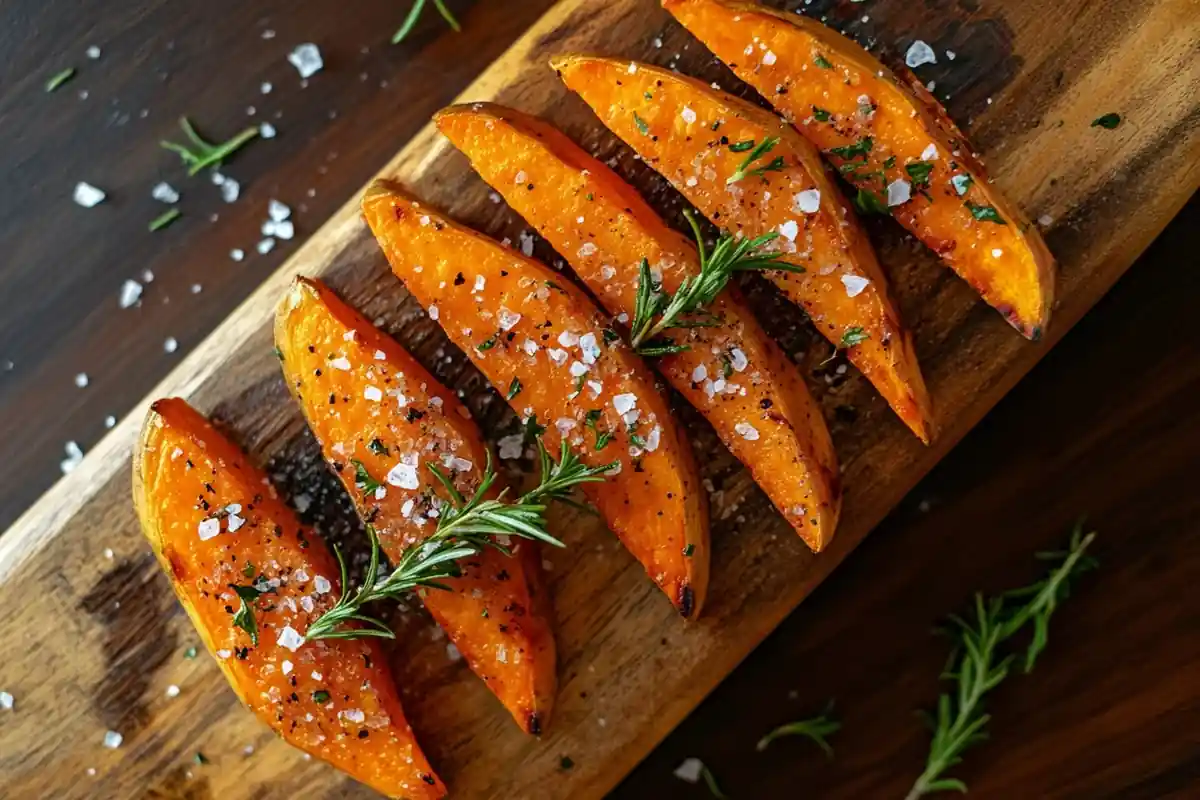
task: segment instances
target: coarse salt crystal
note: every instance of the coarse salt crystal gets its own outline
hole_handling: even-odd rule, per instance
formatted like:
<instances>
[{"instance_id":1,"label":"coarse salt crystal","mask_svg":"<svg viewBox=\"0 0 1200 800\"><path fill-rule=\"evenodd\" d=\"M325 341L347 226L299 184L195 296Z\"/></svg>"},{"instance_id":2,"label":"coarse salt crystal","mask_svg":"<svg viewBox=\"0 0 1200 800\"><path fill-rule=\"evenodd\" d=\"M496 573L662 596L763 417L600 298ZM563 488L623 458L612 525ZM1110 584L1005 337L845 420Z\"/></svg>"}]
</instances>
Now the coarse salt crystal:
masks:
<instances>
[{"instance_id":1,"label":"coarse salt crystal","mask_svg":"<svg viewBox=\"0 0 1200 800\"><path fill-rule=\"evenodd\" d=\"M697 116L695 111L689 107L685 106L681 113L681 118L688 124L692 124L696 122Z\"/></svg>"},{"instance_id":2,"label":"coarse salt crystal","mask_svg":"<svg viewBox=\"0 0 1200 800\"><path fill-rule=\"evenodd\" d=\"M570 355L564 350L556 348L552 348L547 351L550 358L556 365L561 366L566 363Z\"/></svg>"},{"instance_id":3,"label":"coarse salt crystal","mask_svg":"<svg viewBox=\"0 0 1200 800\"><path fill-rule=\"evenodd\" d=\"M762 62L765 65L770 66L775 64L777 59L776 55L773 51L769 50L763 55Z\"/></svg>"},{"instance_id":4,"label":"coarse salt crystal","mask_svg":"<svg viewBox=\"0 0 1200 800\"><path fill-rule=\"evenodd\" d=\"M256 248L258 253L264 255L270 252L274 247L276 243L275 238L267 237L257 243Z\"/></svg>"},{"instance_id":5,"label":"coarse salt crystal","mask_svg":"<svg viewBox=\"0 0 1200 800\"><path fill-rule=\"evenodd\" d=\"M740 373L744 371L748 365L748 359L743 351L739 348L735 347L730 352L731 364L734 370Z\"/></svg>"},{"instance_id":6,"label":"coarse salt crystal","mask_svg":"<svg viewBox=\"0 0 1200 800\"><path fill-rule=\"evenodd\" d=\"M122 285L119 297L119 304L120 308L125 309L131 307L137 303L141 296L143 291L142 285L136 281L128 278Z\"/></svg>"},{"instance_id":7,"label":"coarse salt crystal","mask_svg":"<svg viewBox=\"0 0 1200 800\"><path fill-rule=\"evenodd\" d=\"M399 488L413 490L419 488L420 484L418 473L415 466L401 462L394 466L388 473L385 479L388 484Z\"/></svg>"},{"instance_id":8,"label":"coarse salt crystal","mask_svg":"<svg viewBox=\"0 0 1200 800\"><path fill-rule=\"evenodd\" d=\"M967 191L971 183L970 175L964 174L953 175L950 181L957 194L960 196L964 195Z\"/></svg>"},{"instance_id":9,"label":"coarse salt crystal","mask_svg":"<svg viewBox=\"0 0 1200 800\"><path fill-rule=\"evenodd\" d=\"M85 373L80 372L74 378L75 385L79 388L85 388L90 384L89 376Z\"/></svg>"},{"instance_id":10,"label":"coarse salt crystal","mask_svg":"<svg viewBox=\"0 0 1200 800\"><path fill-rule=\"evenodd\" d=\"M870 282L868 279L854 275L842 275L841 280L845 287L847 296L851 298L858 296L866 287Z\"/></svg>"},{"instance_id":11,"label":"coarse salt crystal","mask_svg":"<svg viewBox=\"0 0 1200 800\"><path fill-rule=\"evenodd\" d=\"M897 206L907 202L911 199L911 186L908 181L901 179L897 179L888 185L887 190L887 206L892 207Z\"/></svg>"},{"instance_id":12,"label":"coarse salt crystal","mask_svg":"<svg viewBox=\"0 0 1200 800\"><path fill-rule=\"evenodd\" d=\"M794 242L799 232L799 227L796 221L792 220L789 220L779 226L779 233L790 242Z\"/></svg>"},{"instance_id":13,"label":"coarse salt crystal","mask_svg":"<svg viewBox=\"0 0 1200 800\"><path fill-rule=\"evenodd\" d=\"M446 646L446 653L449 661L456 662L462 659L461 651L452 643L448 643Z\"/></svg>"},{"instance_id":14,"label":"coarse salt crystal","mask_svg":"<svg viewBox=\"0 0 1200 800\"><path fill-rule=\"evenodd\" d=\"M123 744L123 736L118 732L109 729L104 735L103 742L104 747L111 749L117 749Z\"/></svg>"},{"instance_id":15,"label":"coarse salt crystal","mask_svg":"<svg viewBox=\"0 0 1200 800\"><path fill-rule=\"evenodd\" d=\"M637 396L632 393L624 393L614 396L612 401L614 409L619 415L624 415L635 408L637 403Z\"/></svg>"},{"instance_id":16,"label":"coarse salt crystal","mask_svg":"<svg viewBox=\"0 0 1200 800\"><path fill-rule=\"evenodd\" d=\"M573 361L569 368L570 375L577 378L587 373L589 370L588 366L579 361Z\"/></svg>"},{"instance_id":17,"label":"coarse salt crystal","mask_svg":"<svg viewBox=\"0 0 1200 800\"><path fill-rule=\"evenodd\" d=\"M627 70L628 74L636 74L638 70L637 64L632 61L629 65Z\"/></svg>"},{"instance_id":18,"label":"coarse salt crystal","mask_svg":"<svg viewBox=\"0 0 1200 800\"><path fill-rule=\"evenodd\" d=\"M563 347L566 348L574 347L579 343L580 339L579 335L570 331L563 331L557 338L558 343Z\"/></svg>"},{"instance_id":19,"label":"coarse salt crystal","mask_svg":"<svg viewBox=\"0 0 1200 800\"><path fill-rule=\"evenodd\" d=\"M323 67L323 60L318 47L310 42L297 46L288 56L288 60L297 70L302 79L306 79L320 71Z\"/></svg>"},{"instance_id":20,"label":"coarse salt crystal","mask_svg":"<svg viewBox=\"0 0 1200 800\"><path fill-rule=\"evenodd\" d=\"M794 206L797 211L810 214L819 212L820 206L820 193L818 189L810 189L797 193L794 197Z\"/></svg>"},{"instance_id":21,"label":"coarse salt crystal","mask_svg":"<svg viewBox=\"0 0 1200 800\"><path fill-rule=\"evenodd\" d=\"M1000 258L1003 254L1003 250L1000 248L995 248L991 250L991 255L995 258Z\"/></svg>"},{"instance_id":22,"label":"coarse salt crystal","mask_svg":"<svg viewBox=\"0 0 1200 800\"><path fill-rule=\"evenodd\" d=\"M535 356L538 349L537 343L527 338L522 345L523 350L530 356Z\"/></svg>"},{"instance_id":23,"label":"coarse salt crystal","mask_svg":"<svg viewBox=\"0 0 1200 800\"><path fill-rule=\"evenodd\" d=\"M925 64L932 64L936 63L936 56L932 48L925 41L917 39L911 44L906 53L905 60L906 65L910 68L916 68Z\"/></svg>"},{"instance_id":24,"label":"coarse salt crystal","mask_svg":"<svg viewBox=\"0 0 1200 800\"><path fill-rule=\"evenodd\" d=\"M239 248L234 248L236 249L231 250L230 255L231 259L235 261L235 262L239 262L243 260L245 256L245 251Z\"/></svg>"},{"instance_id":25,"label":"coarse salt crystal","mask_svg":"<svg viewBox=\"0 0 1200 800\"><path fill-rule=\"evenodd\" d=\"M178 191L165 182L160 182L152 188L151 195L153 199L169 204L177 203L180 198Z\"/></svg>"},{"instance_id":26,"label":"coarse salt crystal","mask_svg":"<svg viewBox=\"0 0 1200 800\"><path fill-rule=\"evenodd\" d=\"M520 321L523 315L511 311L502 306L497 314L497 322L501 330L508 331L515 327Z\"/></svg>"},{"instance_id":27,"label":"coarse salt crystal","mask_svg":"<svg viewBox=\"0 0 1200 800\"><path fill-rule=\"evenodd\" d=\"M228 518L228 530L232 533L240 529L245 523L245 519L235 514L231 514Z\"/></svg>"},{"instance_id":28,"label":"coarse salt crystal","mask_svg":"<svg viewBox=\"0 0 1200 800\"><path fill-rule=\"evenodd\" d=\"M654 452L659 446L661 439L661 427L656 425L645 438L645 450L648 452Z\"/></svg>"},{"instance_id":29,"label":"coarse salt crystal","mask_svg":"<svg viewBox=\"0 0 1200 800\"><path fill-rule=\"evenodd\" d=\"M284 627L279 633L277 639L277 643L293 652L303 645L306 640L298 632L289 625Z\"/></svg>"},{"instance_id":30,"label":"coarse salt crystal","mask_svg":"<svg viewBox=\"0 0 1200 800\"><path fill-rule=\"evenodd\" d=\"M180 687L174 684L172 684L167 687L166 692L166 696L169 698L174 698L180 695Z\"/></svg>"},{"instance_id":31,"label":"coarse salt crystal","mask_svg":"<svg viewBox=\"0 0 1200 800\"><path fill-rule=\"evenodd\" d=\"M101 55L101 50L98 46L92 45L87 48L85 52L88 58L94 60L99 59Z\"/></svg>"},{"instance_id":32,"label":"coarse salt crystal","mask_svg":"<svg viewBox=\"0 0 1200 800\"><path fill-rule=\"evenodd\" d=\"M6 691L0 691L0 708L7 710L13 710L15 702L13 695Z\"/></svg>"},{"instance_id":33,"label":"coarse salt crystal","mask_svg":"<svg viewBox=\"0 0 1200 800\"><path fill-rule=\"evenodd\" d=\"M80 182L75 186L73 197L75 203L85 208L92 208L105 200L106 196L105 192L94 186L85 182Z\"/></svg>"},{"instance_id":34,"label":"coarse salt crystal","mask_svg":"<svg viewBox=\"0 0 1200 800\"><path fill-rule=\"evenodd\" d=\"M116 424L117 420L116 420L115 416L110 415L106 417L104 423L106 428L109 429L113 428Z\"/></svg>"},{"instance_id":35,"label":"coarse salt crystal","mask_svg":"<svg viewBox=\"0 0 1200 800\"><path fill-rule=\"evenodd\" d=\"M759 439L759 431L747 422L740 422L735 425L735 431L747 441L754 441Z\"/></svg>"},{"instance_id":36,"label":"coarse salt crystal","mask_svg":"<svg viewBox=\"0 0 1200 800\"><path fill-rule=\"evenodd\" d=\"M347 357L343 356L339 356L329 362L331 367L344 371L349 371L351 368L351 364Z\"/></svg>"},{"instance_id":37,"label":"coarse salt crystal","mask_svg":"<svg viewBox=\"0 0 1200 800\"><path fill-rule=\"evenodd\" d=\"M374 386L368 386L364 391L364 399L374 402L378 402L382 400L383 396L382 390Z\"/></svg>"},{"instance_id":38,"label":"coarse salt crystal","mask_svg":"<svg viewBox=\"0 0 1200 800\"><path fill-rule=\"evenodd\" d=\"M584 363L590 365L595 363L601 352L596 335L592 333L587 333L579 338L579 344L581 351L581 357Z\"/></svg>"},{"instance_id":39,"label":"coarse salt crystal","mask_svg":"<svg viewBox=\"0 0 1200 800\"><path fill-rule=\"evenodd\" d=\"M222 198L227 203L232 203L236 201L240 194L240 183L235 179L220 175L220 173L214 173L213 182L219 186Z\"/></svg>"},{"instance_id":40,"label":"coarse salt crystal","mask_svg":"<svg viewBox=\"0 0 1200 800\"><path fill-rule=\"evenodd\" d=\"M699 383L705 380L708 374L706 366L702 364L694 368L691 377L692 382Z\"/></svg>"},{"instance_id":41,"label":"coarse salt crystal","mask_svg":"<svg viewBox=\"0 0 1200 800\"><path fill-rule=\"evenodd\" d=\"M220 519L214 517L203 519L198 525L198 535L201 541L206 541L215 537L221 533Z\"/></svg>"},{"instance_id":42,"label":"coarse salt crystal","mask_svg":"<svg viewBox=\"0 0 1200 800\"><path fill-rule=\"evenodd\" d=\"M594 255L598 249L594 243L590 242L585 242L579 249L577 254L581 257L588 257Z\"/></svg>"},{"instance_id":43,"label":"coarse salt crystal","mask_svg":"<svg viewBox=\"0 0 1200 800\"><path fill-rule=\"evenodd\" d=\"M64 447L68 457L60 462L60 468L63 474L68 474L76 468L83 460L83 452L77 443L73 441L68 441Z\"/></svg>"},{"instance_id":44,"label":"coarse salt crystal","mask_svg":"<svg viewBox=\"0 0 1200 800\"><path fill-rule=\"evenodd\" d=\"M673 771L674 776L688 783L695 784L699 781L701 775L704 769L704 764L697 758L687 758Z\"/></svg>"},{"instance_id":45,"label":"coarse salt crystal","mask_svg":"<svg viewBox=\"0 0 1200 800\"><path fill-rule=\"evenodd\" d=\"M276 128L270 122L263 122L259 128L260 136L265 139L273 139L277 134Z\"/></svg>"},{"instance_id":46,"label":"coarse salt crystal","mask_svg":"<svg viewBox=\"0 0 1200 800\"><path fill-rule=\"evenodd\" d=\"M472 292L478 292L483 291L486 285L486 278L481 275L480 276L476 276Z\"/></svg>"},{"instance_id":47,"label":"coarse salt crystal","mask_svg":"<svg viewBox=\"0 0 1200 800\"><path fill-rule=\"evenodd\" d=\"M282 672L285 676L291 673L294 667L293 663L289 660L284 660L281 665Z\"/></svg>"},{"instance_id":48,"label":"coarse salt crystal","mask_svg":"<svg viewBox=\"0 0 1200 800\"><path fill-rule=\"evenodd\" d=\"M934 143L930 143L921 154L921 160L926 161L932 161L938 159L938 151L936 146Z\"/></svg>"},{"instance_id":49,"label":"coarse salt crystal","mask_svg":"<svg viewBox=\"0 0 1200 800\"><path fill-rule=\"evenodd\" d=\"M291 209L285 204L275 199L270 199L268 207L268 215L270 219L277 222L281 222L288 219L291 215Z\"/></svg>"},{"instance_id":50,"label":"coarse salt crystal","mask_svg":"<svg viewBox=\"0 0 1200 800\"><path fill-rule=\"evenodd\" d=\"M178 341L173 337L168 337L164 342L164 351L167 353L174 353L178 348Z\"/></svg>"}]
</instances>

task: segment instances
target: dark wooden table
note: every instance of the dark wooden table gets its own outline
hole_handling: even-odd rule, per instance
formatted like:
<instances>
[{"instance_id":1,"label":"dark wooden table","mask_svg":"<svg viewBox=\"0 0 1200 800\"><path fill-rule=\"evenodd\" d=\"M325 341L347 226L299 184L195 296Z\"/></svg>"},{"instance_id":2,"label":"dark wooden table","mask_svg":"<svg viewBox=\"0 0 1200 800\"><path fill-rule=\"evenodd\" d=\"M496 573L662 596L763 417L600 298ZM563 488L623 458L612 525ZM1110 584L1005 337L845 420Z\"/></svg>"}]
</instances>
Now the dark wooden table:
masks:
<instances>
[{"instance_id":1,"label":"dark wooden table","mask_svg":"<svg viewBox=\"0 0 1200 800\"><path fill-rule=\"evenodd\" d=\"M1128 276L913 494L845 565L619 788L616 797L706 797L704 786L687 786L670 773L685 757L702 757L732 797L901 797L923 764L928 738L911 711L934 701L945 644L927 633L938 616L962 606L976 589L997 590L1022 584L1039 574L1032 552L1059 544L1081 514L1098 530L1102 568L1055 617L1050 648L1032 676L1012 679L994 698L993 741L970 755L960 773L981 797L1194 797L1200 777L1200 499L1194 482L1200 458L1200 332L1193 324L1200 203L1193 201ZM6 80L0 86L0 139L6 190L0 198L0 442L0 529L56 479L66 440L88 447L103 435L108 414L120 416L345 200L428 119L552 2L451 2L466 27L460 36L448 33L432 11L401 47L386 44L408 8L403 0L357 0L350 15L344 3L115 1L73 4L12 0L0 34ZM206 178L190 178L157 140L177 137L176 119L185 113L216 139L264 121L277 127L277 138L251 143L224 170L242 183L241 199L226 205ZM804 741L785 739L760 755L753 744L770 727L817 711L831 697L844 724L833 763ZM293 207L298 237L263 256L254 251L271 197ZM151 186L164 178L183 193L183 217L168 229L150 234L145 225L165 208L150 198ZM326 66L304 86L285 56L296 44L318 43ZM84 210L71 202L73 186L83 179L109 192L105 204ZM138 307L119 309L120 285L152 271ZM79 74L52 95L42 91L46 79L69 65Z\"/></svg>"}]
</instances>

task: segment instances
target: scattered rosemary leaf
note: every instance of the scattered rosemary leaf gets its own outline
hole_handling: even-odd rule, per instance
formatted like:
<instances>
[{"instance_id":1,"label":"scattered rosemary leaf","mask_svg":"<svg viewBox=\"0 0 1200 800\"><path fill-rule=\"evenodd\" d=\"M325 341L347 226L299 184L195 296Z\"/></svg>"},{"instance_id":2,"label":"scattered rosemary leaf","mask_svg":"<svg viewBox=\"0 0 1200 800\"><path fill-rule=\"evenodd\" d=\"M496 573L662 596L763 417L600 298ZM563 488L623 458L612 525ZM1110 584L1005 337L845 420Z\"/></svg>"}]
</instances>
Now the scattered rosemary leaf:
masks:
<instances>
[{"instance_id":1,"label":"scattered rosemary leaf","mask_svg":"<svg viewBox=\"0 0 1200 800\"><path fill-rule=\"evenodd\" d=\"M1100 127L1109 130L1117 128L1122 123L1122 118L1119 113L1110 112L1096 119L1091 123L1091 127Z\"/></svg>"},{"instance_id":2,"label":"scattered rosemary leaf","mask_svg":"<svg viewBox=\"0 0 1200 800\"><path fill-rule=\"evenodd\" d=\"M782 725L776 728L760 739L756 746L757 751L763 751L776 739L787 736L805 736L811 740L826 753L829 758L833 757L834 751L826 738L841 729L841 723L829 717L834 703L831 700L825 709L820 715L807 719Z\"/></svg>"},{"instance_id":3,"label":"scattered rosemary leaf","mask_svg":"<svg viewBox=\"0 0 1200 800\"><path fill-rule=\"evenodd\" d=\"M396 31L391 40L394 45L403 41L410 33L415 26L421 15L427 0L415 0L400 29ZM461 32L461 25L445 4L444 0L433 0L436 9L452 30L456 32Z\"/></svg>"},{"instance_id":4,"label":"scattered rosemary leaf","mask_svg":"<svg viewBox=\"0 0 1200 800\"><path fill-rule=\"evenodd\" d=\"M814 59L814 62L817 67L824 69L832 69L833 65L821 54L817 54Z\"/></svg>"},{"instance_id":5,"label":"scattered rosemary leaf","mask_svg":"<svg viewBox=\"0 0 1200 800\"><path fill-rule=\"evenodd\" d=\"M61 71L50 78L45 85L45 92L50 93L55 91L75 76L76 70L70 67Z\"/></svg>"},{"instance_id":6,"label":"scattered rosemary leaf","mask_svg":"<svg viewBox=\"0 0 1200 800\"><path fill-rule=\"evenodd\" d=\"M976 204L968 200L965 204L968 209L976 220L984 221L1002 225L1007 224L994 207Z\"/></svg>"},{"instance_id":7,"label":"scattered rosemary leaf","mask_svg":"<svg viewBox=\"0 0 1200 800\"><path fill-rule=\"evenodd\" d=\"M635 112L633 112L633 118L635 126L642 135L649 136L649 128L648 123Z\"/></svg>"},{"instance_id":8,"label":"scattered rosemary leaf","mask_svg":"<svg viewBox=\"0 0 1200 800\"><path fill-rule=\"evenodd\" d=\"M522 388L519 378L515 377L511 381L506 394L506 400L512 400L518 395Z\"/></svg>"},{"instance_id":9,"label":"scattered rosemary leaf","mask_svg":"<svg viewBox=\"0 0 1200 800\"><path fill-rule=\"evenodd\" d=\"M832 116L829 111L819 107L813 106L813 115L816 120L820 122L828 122Z\"/></svg>"},{"instance_id":10,"label":"scattered rosemary leaf","mask_svg":"<svg viewBox=\"0 0 1200 800\"><path fill-rule=\"evenodd\" d=\"M149 223L148 228L149 232L154 232L166 227L181 216L181 212L176 208L171 208L157 217Z\"/></svg>"}]
</instances>

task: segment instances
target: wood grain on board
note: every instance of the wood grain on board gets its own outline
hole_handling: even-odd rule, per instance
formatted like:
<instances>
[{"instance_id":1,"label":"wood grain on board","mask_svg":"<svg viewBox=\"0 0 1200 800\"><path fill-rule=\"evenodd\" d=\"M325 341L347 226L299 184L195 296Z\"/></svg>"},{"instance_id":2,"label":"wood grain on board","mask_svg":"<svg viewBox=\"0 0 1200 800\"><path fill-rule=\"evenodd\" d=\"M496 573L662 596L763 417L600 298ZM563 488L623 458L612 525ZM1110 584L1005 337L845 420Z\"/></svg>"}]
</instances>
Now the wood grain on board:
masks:
<instances>
[{"instance_id":1,"label":"wood grain on board","mask_svg":"<svg viewBox=\"0 0 1200 800\"><path fill-rule=\"evenodd\" d=\"M848 487L844 517L833 546L818 558L807 551L695 415L681 408L713 491L714 576L705 616L684 626L637 566L593 518L556 517L570 548L554 555L551 575L561 652L559 702L546 736L525 738L461 663L451 663L425 619L403 614L396 667L409 715L426 751L457 797L590 797L609 789L766 635L1109 287L1196 188L1200 158L1197 60L1188 25L1194 6L1187 0L1131 4L1123 14L1078 0L1053 5L1014 0L1004 3L872 3L869 22L846 27L903 48L916 36L957 53L956 61L929 71L968 97L966 122L999 184L1035 218L1049 217L1047 240L1060 262L1059 305L1043 343L1027 344L963 285L884 219L870 227L920 357L943 435L927 449L910 436L859 376L815 367L828 353L792 310L755 284L750 292L763 320L805 367L830 421ZM343 796L356 790L345 778L290 751L241 709L207 658L185 659L182 652L196 640L138 532L129 503L128 453L141 413L129 417L81 466L0 538L0 599L9 613L4 631L5 679L21 691L21 713L6 720L0 777L13 796ZM279 377L268 334L271 309L293 273L320 275L395 334L445 381L462 389L485 430L495 434L514 424L508 411L393 280L355 212L354 199L199 348L154 393L182 393L216 417L308 507L307 514L335 540L355 530L348 506L323 468ZM735 82L648 0L567 0L557 6L462 96L508 103L544 116L605 157L676 221L678 199L610 139L544 67L550 53L583 50L656 61L732 86ZM516 238L521 228L450 149L427 128L383 170L460 219L498 237ZM1090 127L1091 119L1119 109L1127 121L1114 132ZM109 751L99 745L106 728L124 733L124 747ZM191 773L196 750L221 766ZM570 771L559 768L562 756L585 754ZM169 684L181 686L179 698L165 697Z\"/></svg>"}]
</instances>

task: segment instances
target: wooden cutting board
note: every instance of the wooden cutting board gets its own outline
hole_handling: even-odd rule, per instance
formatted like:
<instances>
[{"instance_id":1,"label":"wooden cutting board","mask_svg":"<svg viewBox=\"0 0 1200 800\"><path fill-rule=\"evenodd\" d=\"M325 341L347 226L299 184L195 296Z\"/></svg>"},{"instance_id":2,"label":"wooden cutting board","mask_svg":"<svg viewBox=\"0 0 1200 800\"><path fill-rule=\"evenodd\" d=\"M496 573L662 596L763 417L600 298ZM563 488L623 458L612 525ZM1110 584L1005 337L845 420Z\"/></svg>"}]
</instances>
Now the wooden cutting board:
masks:
<instances>
[{"instance_id":1,"label":"wooden cutting board","mask_svg":"<svg viewBox=\"0 0 1200 800\"><path fill-rule=\"evenodd\" d=\"M687 626L604 528L589 517L555 517L570 549L552 555L551 577L561 658L558 706L546 736L526 738L461 662L452 662L431 623L416 612L400 613L396 670L412 725L456 798L596 798L614 785L837 565L885 514L1117 279L1200 184L1200 75L1195 0L1095 3L1084 0L947 0L840 3L818 1L804 7L858 37L902 54L915 37L933 44L940 61L921 70L984 153L1000 186L1042 224L1060 264L1058 307L1043 343L1028 344L890 220L872 220L870 230L917 348L943 433L930 448L920 446L858 375L816 366L828 353L795 311L756 284L749 293L763 320L801 363L826 411L845 473L845 512L835 543L821 556L810 555L694 413L680 408L712 490L713 580L704 618ZM184 652L198 641L140 535L129 501L129 457L143 405L0 539L1 687L17 698L15 711L0 711L0 786L7 797L348 797L370 793L284 745L239 706L206 653L189 660ZM508 431L514 418L393 279L356 212L355 197L161 384L153 395L181 394L225 424L332 540L357 537L347 501L326 473L281 380L269 337L272 309L293 274L320 275L392 332L448 383L459 388L491 437ZM735 87L734 79L649 0L563 0L466 91L463 100L496 100L544 116L602 155L677 222L678 198L608 136L544 65L550 53L583 50L653 61ZM425 129L383 171L481 231L516 241L523 228L431 129ZM1116 110L1125 120L1115 131L1090 126L1091 120ZM123 733L123 746L107 750L101 742L109 729Z\"/></svg>"}]
</instances>

